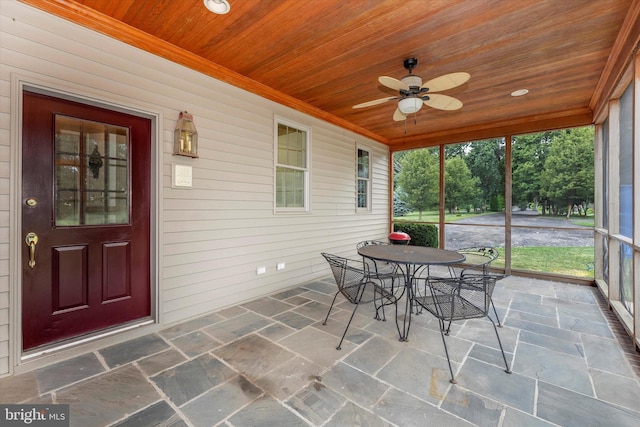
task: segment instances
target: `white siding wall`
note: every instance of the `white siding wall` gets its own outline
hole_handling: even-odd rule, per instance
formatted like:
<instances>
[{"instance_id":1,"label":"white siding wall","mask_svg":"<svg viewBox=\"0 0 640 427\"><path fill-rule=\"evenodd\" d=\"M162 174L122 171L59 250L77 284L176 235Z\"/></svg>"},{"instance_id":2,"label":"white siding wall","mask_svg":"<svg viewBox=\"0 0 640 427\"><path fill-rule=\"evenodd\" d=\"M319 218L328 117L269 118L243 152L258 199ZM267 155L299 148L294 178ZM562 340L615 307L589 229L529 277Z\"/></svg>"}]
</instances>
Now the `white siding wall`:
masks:
<instances>
[{"instance_id":1,"label":"white siding wall","mask_svg":"<svg viewBox=\"0 0 640 427\"><path fill-rule=\"evenodd\" d=\"M19 154L18 128L19 100L16 81L26 81L85 98L147 112L160 118L157 141L159 194L156 205L158 220L158 280L161 324L167 325L298 284L329 273L320 251L355 255L354 245L359 240L385 237L388 225L388 151L386 147L341 129L52 16L12 0L0 0L0 375L10 373L17 363L17 340L10 341L19 320L13 305L18 306L20 235L9 226L19 224L20 210L19 179L17 161ZM311 211L306 214L273 214L274 114L311 127ZM355 213L355 143L369 146L373 157L373 210L367 213ZM199 159L172 156L172 137L178 114L182 109L192 113L199 133ZM193 165L193 189L176 189L171 187L171 163ZM267 274L256 276L256 266L267 266ZM286 262L286 270L276 271L276 262Z\"/></svg>"}]
</instances>

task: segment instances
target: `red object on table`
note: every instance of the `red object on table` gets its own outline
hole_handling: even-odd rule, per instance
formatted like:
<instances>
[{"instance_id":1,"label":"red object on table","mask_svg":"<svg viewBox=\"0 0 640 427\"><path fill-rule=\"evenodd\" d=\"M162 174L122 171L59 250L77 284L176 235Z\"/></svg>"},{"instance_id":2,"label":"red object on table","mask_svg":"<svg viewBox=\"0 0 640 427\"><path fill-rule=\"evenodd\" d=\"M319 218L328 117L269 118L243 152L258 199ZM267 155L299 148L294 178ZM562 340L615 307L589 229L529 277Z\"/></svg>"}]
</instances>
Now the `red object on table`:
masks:
<instances>
[{"instance_id":1,"label":"red object on table","mask_svg":"<svg viewBox=\"0 0 640 427\"><path fill-rule=\"evenodd\" d=\"M408 244L411 239L411 238L407 233L401 232L393 232L388 235L388 238L391 244L399 244L408 245Z\"/></svg>"}]
</instances>

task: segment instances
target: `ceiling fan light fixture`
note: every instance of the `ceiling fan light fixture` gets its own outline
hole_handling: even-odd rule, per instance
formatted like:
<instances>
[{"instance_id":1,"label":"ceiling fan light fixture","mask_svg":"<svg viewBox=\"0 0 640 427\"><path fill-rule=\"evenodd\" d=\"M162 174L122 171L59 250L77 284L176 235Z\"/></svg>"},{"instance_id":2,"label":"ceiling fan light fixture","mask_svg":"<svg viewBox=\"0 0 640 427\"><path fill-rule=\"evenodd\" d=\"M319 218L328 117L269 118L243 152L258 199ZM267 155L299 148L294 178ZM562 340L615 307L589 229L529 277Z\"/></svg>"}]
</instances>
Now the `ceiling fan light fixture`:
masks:
<instances>
[{"instance_id":1,"label":"ceiling fan light fixture","mask_svg":"<svg viewBox=\"0 0 640 427\"><path fill-rule=\"evenodd\" d=\"M409 97L400 100L398 104L398 108L402 113L406 115L410 114L415 113L421 109L423 104L423 99L416 97Z\"/></svg>"},{"instance_id":2,"label":"ceiling fan light fixture","mask_svg":"<svg viewBox=\"0 0 640 427\"><path fill-rule=\"evenodd\" d=\"M230 3L226 0L204 0L204 4L207 9L212 12L218 14L224 14L228 13L230 9Z\"/></svg>"}]
</instances>

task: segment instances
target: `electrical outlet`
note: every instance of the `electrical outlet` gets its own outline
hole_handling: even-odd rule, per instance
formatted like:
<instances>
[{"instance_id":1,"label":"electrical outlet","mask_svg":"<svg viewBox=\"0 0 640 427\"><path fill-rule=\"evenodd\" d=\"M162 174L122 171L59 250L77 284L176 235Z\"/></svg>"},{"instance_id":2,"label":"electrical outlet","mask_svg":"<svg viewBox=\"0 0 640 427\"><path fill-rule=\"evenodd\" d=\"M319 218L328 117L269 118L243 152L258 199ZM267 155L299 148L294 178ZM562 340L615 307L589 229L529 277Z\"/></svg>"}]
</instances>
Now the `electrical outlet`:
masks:
<instances>
[{"instance_id":1,"label":"electrical outlet","mask_svg":"<svg viewBox=\"0 0 640 427\"><path fill-rule=\"evenodd\" d=\"M284 270L285 268L285 264L284 262L281 262L277 263L276 269L279 270Z\"/></svg>"},{"instance_id":2,"label":"electrical outlet","mask_svg":"<svg viewBox=\"0 0 640 427\"><path fill-rule=\"evenodd\" d=\"M256 274L258 275L265 274L266 272L266 267L264 266L260 266L256 268Z\"/></svg>"}]
</instances>

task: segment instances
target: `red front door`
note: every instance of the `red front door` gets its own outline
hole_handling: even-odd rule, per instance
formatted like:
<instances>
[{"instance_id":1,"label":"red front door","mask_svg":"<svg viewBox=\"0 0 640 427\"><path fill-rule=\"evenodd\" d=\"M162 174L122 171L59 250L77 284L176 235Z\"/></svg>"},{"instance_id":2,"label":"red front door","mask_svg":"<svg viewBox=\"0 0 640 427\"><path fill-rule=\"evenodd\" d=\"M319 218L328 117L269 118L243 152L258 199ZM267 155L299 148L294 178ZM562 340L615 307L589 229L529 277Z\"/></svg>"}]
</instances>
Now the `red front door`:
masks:
<instances>
[{"instance_id":1,"label":"red front door","mask_svg":"<svg viewBox=\"0 0 640 427\"><path fill-rule=\"evenodd\" d=\"M23 92L22 201L22 331L23 351L80 336L150 316L150 167L151 123L148 119L31 92Z\"/></svg>"}]
</instances>

